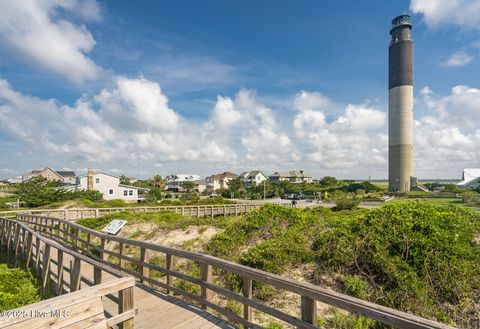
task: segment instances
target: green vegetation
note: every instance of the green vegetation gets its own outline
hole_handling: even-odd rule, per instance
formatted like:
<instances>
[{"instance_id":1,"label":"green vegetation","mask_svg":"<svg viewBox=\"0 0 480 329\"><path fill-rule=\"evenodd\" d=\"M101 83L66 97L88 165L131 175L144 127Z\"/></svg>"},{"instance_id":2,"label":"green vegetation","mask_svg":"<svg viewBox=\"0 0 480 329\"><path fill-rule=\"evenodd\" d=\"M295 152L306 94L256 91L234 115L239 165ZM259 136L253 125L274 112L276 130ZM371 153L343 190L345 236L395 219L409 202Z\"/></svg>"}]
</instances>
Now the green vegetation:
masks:
<instances>
[{"instance_id":1,"label":"green vegetation","mask_svg":"<svg viewBox=\"0 0 480 329\"><path fill-rule=\"evenodd\" d=\"M159 229L185 229L190 226L211 225L222 227L237 219L234 217L225 217L221 216L213 218L209 217L203 218L196 218L179 214L168 210L164 210L153 212L131 212L126 210L105 215L98 218L88 218L77 221L76 223L83 226L96 230L100 230L108 224L112 219L120 219L127 220L127 225L132 225L145 223L154 224ZM136 236L140 236L138 232Z\"/></svg>"},{"instance_id":2,"label":"green vegetation","mask_svg":"<svg viewBox=\"0 0 480 329\"><path fill-rule=\"evenodd\" d=\"M63 201L68 200L83 199L91 201L97 201L102 200L102 195L97 191L67 191L60 188L60 183L56 181L50 181L45 178L38 176L18 185L16 190L16 194L19 199L24 202L27 207L38 207Z\"/></svg>"},{"instance_id":3,"label":"green vegetation","mask_svg":"<svg viewBox=\"0 0 480 329\"><path fill-rule=\"evenodd\" d=\"M204 250L214 255L277 274L288 274L289 270L302 265L312 264L313 272L304 275L312 275L314 283L331 286L343 293L449 324L470 327L480 319L477 310L480 299L480 247L476 240L480 235L480 216L464 208L416 201L389 204L379 209L368 211L363 209L335 211L320 207L306 210L292 209L269 205L248 214L237 221L226 226L225 231L217 234L205 245ZM323 319L329 328L377 328L379 324L364 317L336 312ZM257 283L254 287L254 297L266 300L280 296L275 290ZM240 279L218 272L218 280L235 289L240 287Z\"/></svg>"},{"instance_id":4,"label":"green vegetation","mask_svg":"<svg viewBox=\"0 0 480 329\"><path fill-rule=\"evenodd\" d=\"M469 326L475 306L479 301L480 281L480 247L475 238L480 232L480 218L477 214L459 207L438 205L422 202L411 202L388 205L362 216L352 218L335 226L319 235L315 243L316 259L319 267L316 274L318 279L325 273L338 273L344 275L341 280L346 293L418 315L457 325Z\"/></svg>"},{"instance_id":5,"label":"green vegetation","mask_svg":"<svg viewBox=\"0 0 480 329\"><path fill-rule=\"evenodd\" d=\"M39 291L36 285L36 280L29 271L18 268L10 268L5 264L0 264L0 311L3 311L13 309L40 301Z\"/></svg>"},{"instance_id":6,"label":"green vegetation","mask_svg":"<svg viewBox=\"0 0 480 329\"><path fill-rule=\"evenodd\" d=\"M322 207L306 209L289 208L273 205L266 205L241 217L191 218L167 211L148 213L119 212L96 219L81 220L79 224L99 229L115 218L125 219L132 225L139 223L154 223L159 229L174 229L212 225L224 229L209 240L184 241L184 246L197 251L202 251L216 256L277 274L291 276L295 269L302 269L302 276L321 286L328 286L340 292L414 314L457 326L472 327L479 321L478 307L480 300L480 216L466 208L448 204L459 199L443 199L447 204L419 201L408 201L389 203L376 210L340 208L333 210ZM379 323L361 316L349 314L331 308L322 313L319 323L328 328L377 328L382 327ZM241 278L215 269L214 274L215 282L230 289L241 292ZM255 282L253 288L254 298L267 301L282 298L282 293L269 286ZM198 266L194 263L187 263L181 268L185 273L198 277ZM178 279L176 286L195 294L199 287ZM342 196L353 202L353 193L335 192L338 201ZM233 303L228 306L232 311L237 312L237 306ZM136 236L144 235L135 231Z\"/></svg>"}]
</instances>

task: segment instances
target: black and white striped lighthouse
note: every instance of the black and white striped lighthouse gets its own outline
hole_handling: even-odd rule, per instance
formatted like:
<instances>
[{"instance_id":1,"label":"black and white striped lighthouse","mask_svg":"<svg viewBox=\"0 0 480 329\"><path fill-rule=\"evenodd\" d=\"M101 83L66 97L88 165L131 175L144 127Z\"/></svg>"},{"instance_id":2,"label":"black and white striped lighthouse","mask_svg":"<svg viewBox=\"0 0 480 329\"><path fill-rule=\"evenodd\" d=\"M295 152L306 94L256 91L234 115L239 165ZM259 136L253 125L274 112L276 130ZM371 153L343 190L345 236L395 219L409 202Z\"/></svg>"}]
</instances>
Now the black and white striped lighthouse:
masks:
<instances>
[{"instance_id":1,"label":"black and white striped lighthouse","mask_svg":"<svg viewBox=\"0 0 480 329\"><path fill-rule=\"evenodd\" d=\"M411 187L411 179L413 172L413 43L410 33L412 26L409 15L402 15L393 19L390 32L391 36L391 42L389 48L389 109L388 113L389 123L389 191L408 191Z\"/></svg>"}]
</instances>

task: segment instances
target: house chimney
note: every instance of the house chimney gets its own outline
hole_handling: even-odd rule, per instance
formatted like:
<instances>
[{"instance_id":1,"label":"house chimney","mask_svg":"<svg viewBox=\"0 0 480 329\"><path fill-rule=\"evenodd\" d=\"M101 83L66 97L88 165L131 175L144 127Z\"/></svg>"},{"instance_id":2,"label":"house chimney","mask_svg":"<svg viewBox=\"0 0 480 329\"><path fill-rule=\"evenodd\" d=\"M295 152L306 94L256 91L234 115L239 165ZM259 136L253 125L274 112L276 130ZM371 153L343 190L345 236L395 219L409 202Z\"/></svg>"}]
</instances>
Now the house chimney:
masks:
<instances>
[{"instance_id":1,"label":"house chimney","mask_svg":"<svg viewBox=\"0 0 480 329\"><path fill-rule=\"evenodd\" d=\"M87 190L93 190L93 169L89 168L87 174Z\"/></svg>"}]
</instances>

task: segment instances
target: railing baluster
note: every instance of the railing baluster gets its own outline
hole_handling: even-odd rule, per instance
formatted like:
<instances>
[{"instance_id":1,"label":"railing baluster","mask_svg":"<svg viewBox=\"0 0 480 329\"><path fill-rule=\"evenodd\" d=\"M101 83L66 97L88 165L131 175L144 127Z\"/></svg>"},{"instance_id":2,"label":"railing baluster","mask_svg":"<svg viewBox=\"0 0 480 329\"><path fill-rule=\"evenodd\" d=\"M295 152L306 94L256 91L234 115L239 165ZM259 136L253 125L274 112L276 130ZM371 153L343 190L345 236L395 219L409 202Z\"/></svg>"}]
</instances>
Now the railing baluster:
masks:
<instances>
[{"instance_id":1,"label":"railing baluster","mask_svg":"<svg viewBox=\"0 0 480 329\"><path fill-rule=\"evenodd\" d=\"M202 281L209 283L213 282L212 281L212 266L208 264L202 263L200 263L201 277ZM202 285L201 288L201 297L207 301L211 301L212 295L213 295L211 290L207 289L206 287ZM205 303L202 307L208 311L209 311L209 309Z\"/></svg>"},{"instance_id":2,"label":"railing baluster","mask_svg":"<svg viewBox=\"0 0 480 329\"><path fill-rule=\"evenodd\" d=\"M63 265L64 260L63 255L63 251L57 249L57 294L60 295L63 293L63 279L64 263Z\"/></svg>"},{"instance_id":3,"label":"railing baluster","mask_svg":"<svg viewBox=\"0 0 480 329\"><path fill-rule=\"evenodd\" d=\"M140 261L148 263L149 259L149 250L144 248L145 247L141 247L140 252ZM142 264L141 265L140 270L140 274L145 277L149 278L150 276L150 269ZM141 282L145 281L143 279L143 278L141 278Z\"/></svg>"},{"instance_id":4,"label":"railing baluster","mask_svg":"<svg viewBox=\"0 0 480 329\"><path fill-rule=\"evenodd\" d=\"M316 307L316 301L307 296L301 296L301 318L302 320L312 324L316 324L317 320Z\"/></svg>"},{"instance_id":5,"label":"railing baluster","mask_svg":"<svg viewBox=\"0 0 480 329\"><path fill-rule=\"evenodd\" d=\"M165 265L166 269L171 270L173 270L174 260L172 255L170 254L166 254L166 258L165 260L166 264ZM166 279L166 284L169 286L173 286L173 276L167 274ZM167 294L174 294L169 290L167 290Z\"/></svg>"},{"instance_id":6,"label":"railing baluster","mask_svg":"<svg viewBox=\"0 0 480 329\"><path fill-rule=\"evenodd\" d=\"M252 283L253 283L252 279L247 277L243 277L243 296L249 299L252 299ZM243 304L244 312L244 319L250 322L252 321L252 310L250 306L246 304Z\"/></svg>"}]
</instances>

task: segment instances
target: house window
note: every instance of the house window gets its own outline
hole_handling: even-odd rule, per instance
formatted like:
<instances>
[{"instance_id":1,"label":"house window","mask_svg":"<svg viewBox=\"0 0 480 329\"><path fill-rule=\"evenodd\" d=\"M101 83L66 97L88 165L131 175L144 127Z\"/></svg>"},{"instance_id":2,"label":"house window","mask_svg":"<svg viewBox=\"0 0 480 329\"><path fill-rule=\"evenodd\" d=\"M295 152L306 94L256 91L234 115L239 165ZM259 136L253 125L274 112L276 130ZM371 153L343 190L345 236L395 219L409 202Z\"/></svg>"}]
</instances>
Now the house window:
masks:
<instances>
[{"instance_id":1,"label":"house window","mask_svg":"<svg viewBox=\"0 0 480 329\"><path fill-rule=\"evenodd\" d=\"M133 190L129 190L129 195L132 196L133 196Z\"/></svg>"},{"instance_id":2,"label":"house window","mask_svg":"<svg viewBox=\"0 0 480 329\"><path fill-rule=\"evenodd\" d=\"M114 194L114 190L113 189L109 189L108 193L109 191L109 195L113 195Z\"/></svg>"},{"instance_id":3,"label":"house window","mask_svg":"<svg viewBox=\"0 0 480 329\"><path fill-rule=\"evenodd\" d=\"M124 190L123 193L124 196L127 196L128 195L128 191L126 190Z\"/></svg>"},{"instance_id":4,"label":"house window","mask_svg":"<svg viewBox=\"0 0 480 329\"><path fill-rule=\"evenodd\" d=\"M99 184L100 182L100 178L96 178L95 181L95 183Z\"/></svg>"}]
</instances>

